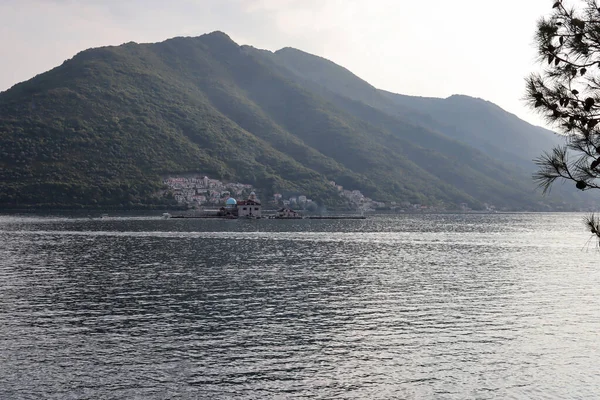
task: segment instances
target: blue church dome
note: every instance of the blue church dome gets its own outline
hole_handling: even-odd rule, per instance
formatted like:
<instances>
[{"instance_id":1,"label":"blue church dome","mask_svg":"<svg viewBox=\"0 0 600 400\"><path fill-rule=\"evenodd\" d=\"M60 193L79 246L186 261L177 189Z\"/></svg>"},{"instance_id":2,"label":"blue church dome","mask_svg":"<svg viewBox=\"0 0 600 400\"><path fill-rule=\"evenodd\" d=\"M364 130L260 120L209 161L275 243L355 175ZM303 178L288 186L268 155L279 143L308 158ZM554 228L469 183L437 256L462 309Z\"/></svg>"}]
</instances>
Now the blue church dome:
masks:
<instances>
[{"instance_id":1,"label":"blue church dome","mask_svg":"<svg viewBox=\"0 0 600 400\"><path fill-rule=\"evenodd\" d=\"M226 205L231 206L236 205L237 203L235 199L230 197L226 201Z\"/></svg>"}]
</instances>

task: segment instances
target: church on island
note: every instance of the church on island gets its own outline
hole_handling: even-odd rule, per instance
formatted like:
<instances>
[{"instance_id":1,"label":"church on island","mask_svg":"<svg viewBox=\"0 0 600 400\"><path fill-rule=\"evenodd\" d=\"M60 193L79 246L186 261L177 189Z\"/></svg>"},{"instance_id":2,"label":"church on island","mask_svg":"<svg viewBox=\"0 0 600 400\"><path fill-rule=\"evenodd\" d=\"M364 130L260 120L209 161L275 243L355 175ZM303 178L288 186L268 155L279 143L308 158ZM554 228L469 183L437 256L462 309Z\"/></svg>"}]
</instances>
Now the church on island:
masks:
<instances>
[{"instance_id":1,"label":"church on island","mask_svg":"<svg viewBox=\"0 0 600 400\"><path fill-rule=\"evenodd\" d=\"M247 200L237 201L231 197L226 200L225 206L220 208L218 215L227 218L261 218L261 204L253 191L249 196Z\"/></svg>"}]
</instances>

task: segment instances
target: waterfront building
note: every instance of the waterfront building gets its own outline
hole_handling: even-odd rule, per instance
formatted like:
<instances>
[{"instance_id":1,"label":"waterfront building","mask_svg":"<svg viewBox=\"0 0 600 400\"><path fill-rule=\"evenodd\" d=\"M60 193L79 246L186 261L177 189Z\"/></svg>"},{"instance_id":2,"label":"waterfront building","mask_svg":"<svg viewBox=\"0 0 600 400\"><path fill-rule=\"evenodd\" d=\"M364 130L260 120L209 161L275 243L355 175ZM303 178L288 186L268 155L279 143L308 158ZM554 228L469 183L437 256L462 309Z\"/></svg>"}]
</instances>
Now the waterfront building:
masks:
<instances>
[{"instance_id":1,"label":"waterfront building","mask_svg":"<svg viewBox=\"0 0 600 400\"><path fill-rule=\"evenodd\" d=\"M261 203L256 200L247 199L249 200L237 202L237 213L238 217L242 217L259 218L261 217Z\"/></svg>"},{"instance_id":2,"label":"waterfront building","mask_svg":"<svg viewBox=\"0 0 600 400\"><path fill-rule=\"evenodd\" d=\"M295 211L288 207L285 207L278 210L277 214L277 218L301 218L301 217L298 212Z\"/></svg>"},{"instance_id":3,"label":"waterfront building","mask_svg":"<svg viewBox=\"0 0 600 400\"><path fill-rule=\"evenodd\" d=\"M262 207L255 194L253 194L246 200L237 201L231 197L226 200L225 206L220 208L218 215L223 217L232 218L262 218Z\"/></svg>"}]
</instances>

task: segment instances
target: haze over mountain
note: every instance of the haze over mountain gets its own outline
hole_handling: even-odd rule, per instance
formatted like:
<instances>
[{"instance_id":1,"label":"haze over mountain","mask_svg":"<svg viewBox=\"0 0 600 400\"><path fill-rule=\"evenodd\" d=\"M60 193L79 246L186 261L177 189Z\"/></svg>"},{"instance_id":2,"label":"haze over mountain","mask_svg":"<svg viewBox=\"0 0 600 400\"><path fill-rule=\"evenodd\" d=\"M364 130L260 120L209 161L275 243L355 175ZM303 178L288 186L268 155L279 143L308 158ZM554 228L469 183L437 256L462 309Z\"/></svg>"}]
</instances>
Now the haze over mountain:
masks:
<instances>
[{"instance_id":1,"label":"haze over mountain","mask_svg":"<svg viewBox=\"0 0 600 400\"><path fill-rule=\"evenodd\" d=\"M287 47L274 53L238 45L220 31L198 37L170 39L156 44L130 44L86 50L53 69L0 94L0 206L121 206L132 207L169 202L155 196L165 175L193 173L256 185L265 196L277 192L302 192L328 205L340 203L331 179L349 189L359 189L376 200L451 205L463 203L479 209L484 202L508 209L545 209L545 204L561 204L564 198L543 198L533 190L531 160L556 141L551 132L530 125L486 101L458 95L444 100L409 97L378 90L341 67L323 59Z\"/></svg>"},{"instance_id":2,"label":"haze over mountain","mask_svg":"<svg viewBox=\"0 0 600 400\"><path fill-rule=\"evenodd\" d=\"M326 89L337 95L357 100L387 113L440 132L450 137L469 144L492 157L521 164L529 169L533 166L532 160L540 155L540 150L546 150L563 141L561 137L544 128L534 126L503 110L491 102L463 95L454 95L445 99L410 96L388 92L374 87L356 76L346 69L328 60L291 48L284 48L272 54L273 59L310 84L317 90Z\"/></svg>"}]
</instances>

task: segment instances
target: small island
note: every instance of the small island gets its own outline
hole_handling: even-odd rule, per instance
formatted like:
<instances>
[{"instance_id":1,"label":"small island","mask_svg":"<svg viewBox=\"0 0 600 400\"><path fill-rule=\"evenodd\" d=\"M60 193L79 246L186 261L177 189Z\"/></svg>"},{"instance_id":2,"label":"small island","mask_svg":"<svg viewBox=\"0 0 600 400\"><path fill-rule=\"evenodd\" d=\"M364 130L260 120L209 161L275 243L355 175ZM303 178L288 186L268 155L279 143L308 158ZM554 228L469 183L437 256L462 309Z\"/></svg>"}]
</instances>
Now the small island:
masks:
<instances>
[{"instance_id":1,"label":"small island","mask_svg":"<svg viewBox=\"0 0 600 400\"><path fill-rule=\"evenodd\" d=\"M181 214L173 216L167 213L162 215L168 218L208 218L231 219L366 219L365 215L329 215L325 216L321 215L314 215L304 216L288 207L284 207L273 213L267 214L263 214L262 205L254 192L251 192L247 199L239 201L232 197L228 197L225 201L225 205L215 210L205 210L201 213L197 214Z\"/></svg>"}]
</instances>

